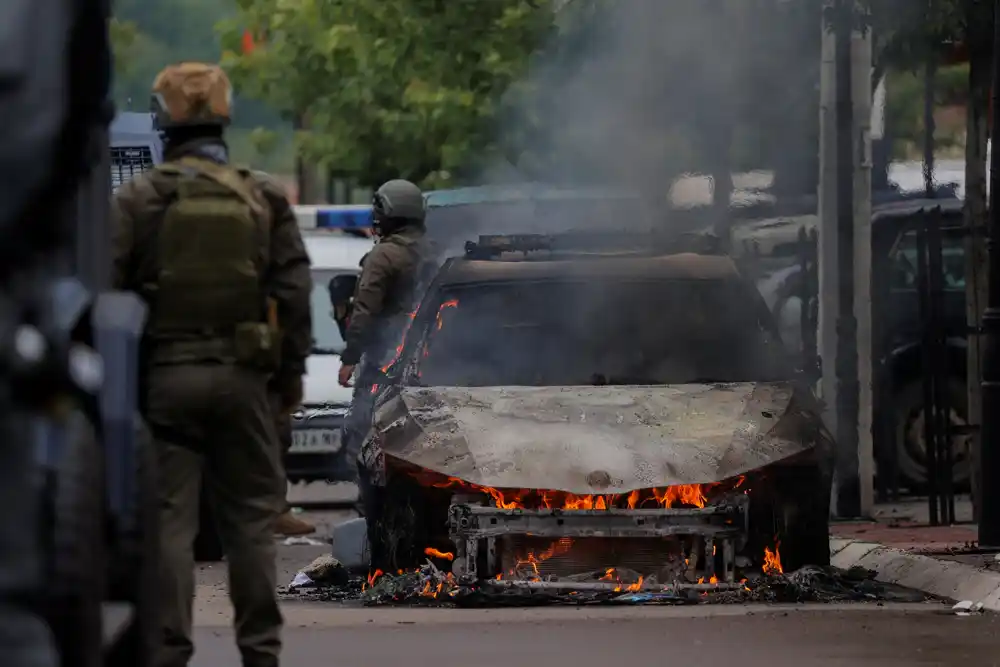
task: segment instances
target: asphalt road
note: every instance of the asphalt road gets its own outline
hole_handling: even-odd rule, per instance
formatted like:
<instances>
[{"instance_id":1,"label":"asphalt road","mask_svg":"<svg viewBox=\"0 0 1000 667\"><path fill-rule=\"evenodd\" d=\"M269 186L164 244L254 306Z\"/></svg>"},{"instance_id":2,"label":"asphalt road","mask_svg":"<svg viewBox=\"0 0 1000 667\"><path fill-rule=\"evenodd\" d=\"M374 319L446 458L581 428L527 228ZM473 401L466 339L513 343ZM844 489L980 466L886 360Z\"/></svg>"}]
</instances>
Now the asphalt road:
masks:
<instances>
[{"instance_id":1,"label":"asphalt road","mask_svg":"<svg viewBox=\"0 0 1000 667\"><path fill-rule=\"evenodd\" d=\"M482 610L367 608L336 603L284 602L286 622L284 664L293 667L451 667L459 665L494 667L517 665L605 667L626 662L637 664L684 664L693 667L1000 667L1000 617L989 615L959 617L950 613L950 606L932 603L912 605L849 604L845 605L648 607L626 608L561 608ZM231 613L226 595L224 565L201 567L195 615L197 652L191 667L239 667L231 626ZM282 582L290 581L296 571L329 548L325 546L281 546L279 564ZM309 513L321 528L317 538L326 539L329 525L345 518L349 513Z\"/></svg>"},{"instance_id":2,"label":"asphalt road","mask_svg":"<svg viewBox=\"0 0 1000 667\"><path fill-rule=\"evenodd\" d=\"M893 667L897 666L988 667L1000 665L997 616L946 616L940 604L915 607L840 606L768 608L762 606L604 609L467 610L346 608L333 605L290 604L285 606L286 620L284 664L296 667L440 667L444 666L509 667L513 665L572 665L576 667L605 667L618 664L683 664L695 667ZM199 619L196 639L198 650L192 667L237 667L239 663L230 630L216 619Z\"/></svg>"}]
</instances>

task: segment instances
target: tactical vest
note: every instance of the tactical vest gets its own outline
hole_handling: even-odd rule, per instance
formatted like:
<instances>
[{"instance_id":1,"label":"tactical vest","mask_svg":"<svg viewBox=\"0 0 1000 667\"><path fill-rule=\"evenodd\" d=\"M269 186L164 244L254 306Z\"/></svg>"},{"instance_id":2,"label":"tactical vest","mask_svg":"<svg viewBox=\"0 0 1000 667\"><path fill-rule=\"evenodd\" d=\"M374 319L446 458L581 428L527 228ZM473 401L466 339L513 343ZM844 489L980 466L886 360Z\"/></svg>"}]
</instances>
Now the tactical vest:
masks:
<instances>
[{"instance_id":1,"label":"tactical vest","mask_svg":"<svg viewBox=\"0 0 1000 667\"><path fill-rule=\"evenodd\" d=\"M148 334L153 343L153 363L195 363L205 361L241 363L270 370L278 361L276 318L269 310L262 277L269 260L270 220L265 203L244 172L203 159L185 158L156 167L158 171L176 177L176 194L167 208L158 231L157 250L158 271L155 284L148 286L150 307Z\"/></svg>"}]
</instances>

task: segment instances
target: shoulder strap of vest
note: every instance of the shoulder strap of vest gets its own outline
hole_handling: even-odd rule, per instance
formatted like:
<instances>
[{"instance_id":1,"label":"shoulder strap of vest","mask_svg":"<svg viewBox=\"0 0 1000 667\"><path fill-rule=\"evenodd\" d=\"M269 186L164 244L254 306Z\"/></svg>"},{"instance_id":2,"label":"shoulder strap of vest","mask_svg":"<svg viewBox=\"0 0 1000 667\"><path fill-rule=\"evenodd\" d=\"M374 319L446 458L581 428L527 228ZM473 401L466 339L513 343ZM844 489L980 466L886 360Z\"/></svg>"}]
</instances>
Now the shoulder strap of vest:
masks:
<instances>
[{"instance_id":1,"label":"shoulder strap of vest","mask_svg":"<svg viewBox=\"0 0 1000 667\"><path fill-rule=\"evenodd\" d=\"M165 173L178 175L193 172L212 180L237 194L251 209L257 215L263 214L263 207L258 198L246 179L239 170L207 160L189 156L185 156L174 162L158 165L157 169Z\"/></svg>"}]
</instances>

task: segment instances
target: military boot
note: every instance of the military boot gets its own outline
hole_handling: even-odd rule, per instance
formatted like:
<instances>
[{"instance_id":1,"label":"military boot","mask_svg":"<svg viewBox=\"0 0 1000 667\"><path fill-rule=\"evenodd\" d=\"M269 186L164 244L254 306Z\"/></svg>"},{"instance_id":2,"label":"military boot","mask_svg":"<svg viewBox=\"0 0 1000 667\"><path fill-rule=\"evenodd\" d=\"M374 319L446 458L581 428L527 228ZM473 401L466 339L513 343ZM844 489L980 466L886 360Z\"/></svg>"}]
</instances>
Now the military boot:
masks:
<instances>
[{"instance_id":1,"label":"military boot","mask_svg":"<svg viewBox=\"0 0 1000 667\"><path fill-rule=\"evenodd\" d=\"M283 513L278 519L275 530L277 534L288 537L308 535L316 532L316 527L308 522L296 516L290 510Z\"/></svg>"}]
</instances>

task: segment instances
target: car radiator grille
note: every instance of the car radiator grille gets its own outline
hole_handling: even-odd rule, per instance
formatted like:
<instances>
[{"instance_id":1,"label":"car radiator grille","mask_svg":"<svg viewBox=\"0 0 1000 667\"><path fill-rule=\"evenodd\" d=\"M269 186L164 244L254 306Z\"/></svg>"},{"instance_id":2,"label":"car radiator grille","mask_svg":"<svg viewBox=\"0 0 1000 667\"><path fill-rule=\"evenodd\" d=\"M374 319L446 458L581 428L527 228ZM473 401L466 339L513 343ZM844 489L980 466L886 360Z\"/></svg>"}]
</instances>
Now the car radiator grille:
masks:
<instances>
[{"instance_id":1,"label":"car radiator grille","mask_svg":"<svg viewBox=\"0 0 1000 667\"><path fill-rule=\"evenodd\" d=\"M497 538L497 552L503 572L509 572L527 561L530 553L540 576L557 576L562 577L606 570L610 568L628 569L643 573L655 573L664 568L674 569L683 559L682 545L677 539L663 538L604 538L598 537L549 539L522 535L511 535Z\"/></svg>"}]
</instances>

